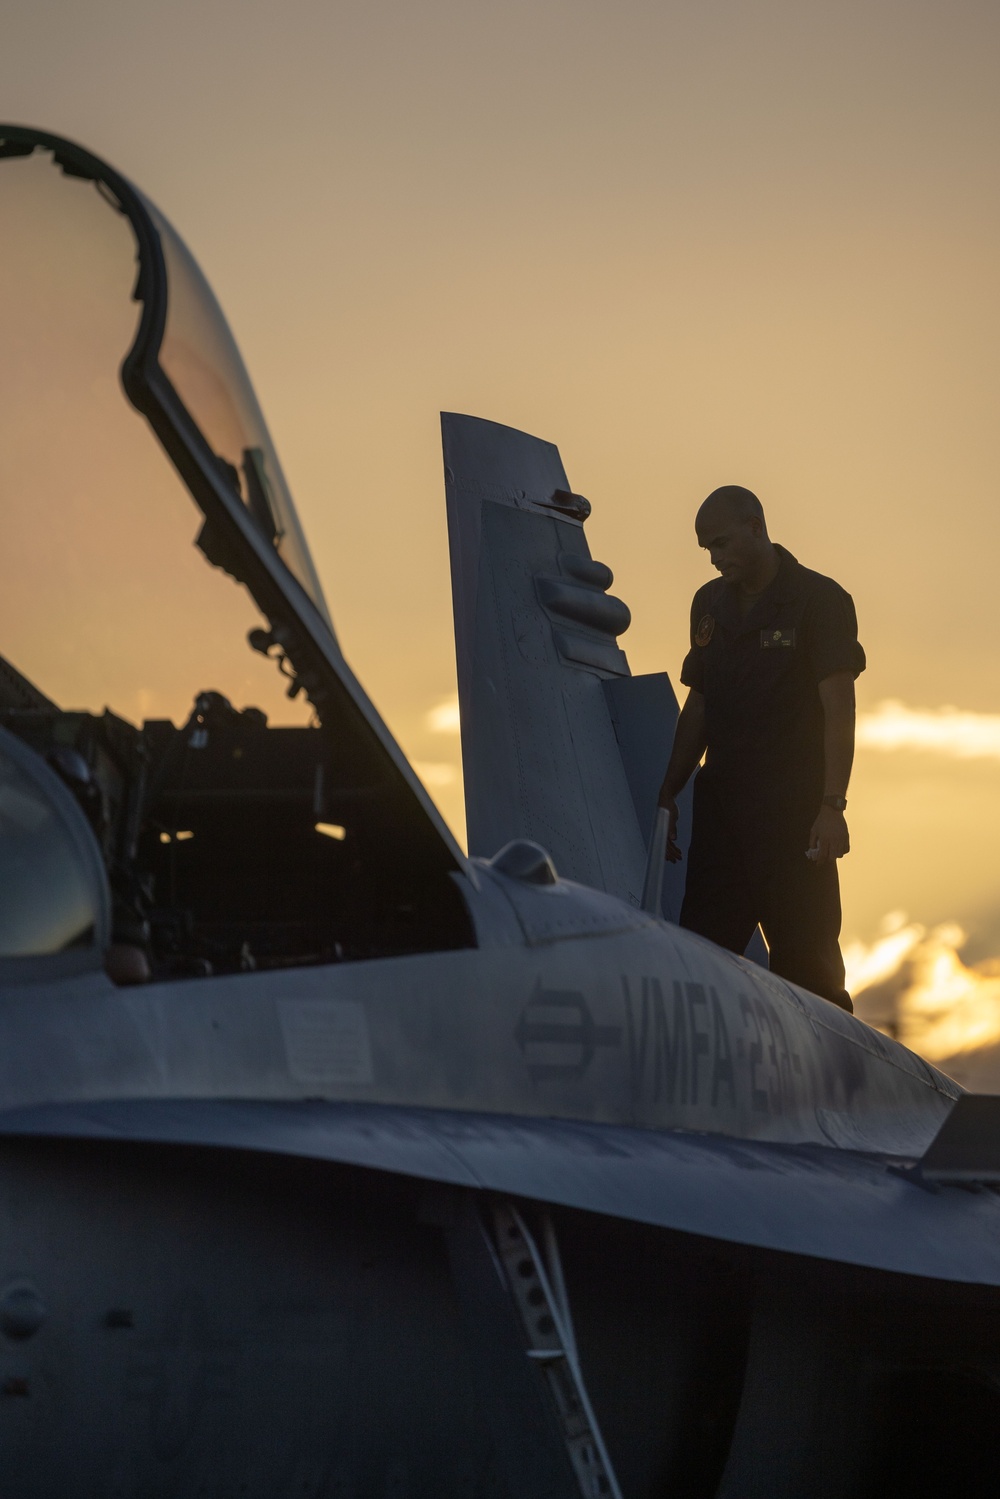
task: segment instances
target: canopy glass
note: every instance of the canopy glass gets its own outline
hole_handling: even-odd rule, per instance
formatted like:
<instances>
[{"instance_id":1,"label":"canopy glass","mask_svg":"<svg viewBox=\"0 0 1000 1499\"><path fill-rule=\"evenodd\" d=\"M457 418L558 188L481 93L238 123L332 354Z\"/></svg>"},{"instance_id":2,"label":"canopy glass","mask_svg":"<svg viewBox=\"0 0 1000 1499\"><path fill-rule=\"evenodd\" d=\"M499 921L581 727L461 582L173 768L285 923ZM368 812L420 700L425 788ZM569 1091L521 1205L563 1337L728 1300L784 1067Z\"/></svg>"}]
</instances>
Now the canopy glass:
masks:
<instances>
[{"instance_id":1,"label":"canopy glass","mask_svg":"<svg viewBox=\"0 0 1000 1499\"><path fill-rule=\"evenodd\" d=\"M106 707L135 724L151 717L184 722L196 692L211 685L238 706L262 707L272 722L303 723L311 712L303 697L290 701L275 663L248 648L247 632L267 624L245 587L222 575L192 543L204 523L181 479L121 390L119 368L136 335L135 242L129 221L107 203L92 182L63 177L46 152L0 161L0 221L3 227L4 272L0 280L0 506L0 653L60 707L101 712ZM238 353L211 292L180 242L160 220L176 275L177 311L169 317L164 348L169 367L222 460L233 463L244 502L253 505L255 482L268 494L277 548L321 607L323 598L277 460Z\"/></svg>"}]
</instances>

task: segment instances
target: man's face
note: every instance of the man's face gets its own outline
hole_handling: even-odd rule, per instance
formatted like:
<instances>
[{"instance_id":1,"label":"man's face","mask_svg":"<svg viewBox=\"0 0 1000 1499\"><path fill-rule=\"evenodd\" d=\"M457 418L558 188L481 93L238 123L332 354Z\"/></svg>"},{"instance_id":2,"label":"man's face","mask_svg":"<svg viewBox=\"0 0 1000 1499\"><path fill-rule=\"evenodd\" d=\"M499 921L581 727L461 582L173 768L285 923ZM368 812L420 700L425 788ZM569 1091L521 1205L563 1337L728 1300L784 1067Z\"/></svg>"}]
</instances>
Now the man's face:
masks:
<instances>
[{"instance_id":1,"label":"man's face","mask_svg":"<svg viewBox=\"0 0 1000 1499\"><path fill-rule=\"evenodd\" d=\"M708 513L700 512L696 520L696 533L699 545L708 551L712 564L728 584L738 585L752 575L759 561L762 527L759 518L737 519L728 507L714 507Z\"/></svg>"}]
</instances>

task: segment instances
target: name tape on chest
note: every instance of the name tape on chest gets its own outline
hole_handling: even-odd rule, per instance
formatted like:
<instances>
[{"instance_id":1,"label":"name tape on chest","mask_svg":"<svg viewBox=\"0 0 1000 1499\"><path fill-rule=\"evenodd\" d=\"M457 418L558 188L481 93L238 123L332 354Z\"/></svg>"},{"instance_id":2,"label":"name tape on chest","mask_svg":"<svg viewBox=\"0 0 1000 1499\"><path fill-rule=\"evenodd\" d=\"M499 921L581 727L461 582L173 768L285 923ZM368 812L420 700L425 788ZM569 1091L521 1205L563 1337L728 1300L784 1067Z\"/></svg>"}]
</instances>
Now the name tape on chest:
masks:
<instances>
[{"instance_id":1,"label":"name tape on chest","mask_svg":"<svg viewBox=\"0 0 1000 1499\"><path fill-rule=\"evenodd\" d=\"M796 647L796 628L787 629L774 628L760 630L760 649L791 649Z\"/></svg>"}]
</instances>

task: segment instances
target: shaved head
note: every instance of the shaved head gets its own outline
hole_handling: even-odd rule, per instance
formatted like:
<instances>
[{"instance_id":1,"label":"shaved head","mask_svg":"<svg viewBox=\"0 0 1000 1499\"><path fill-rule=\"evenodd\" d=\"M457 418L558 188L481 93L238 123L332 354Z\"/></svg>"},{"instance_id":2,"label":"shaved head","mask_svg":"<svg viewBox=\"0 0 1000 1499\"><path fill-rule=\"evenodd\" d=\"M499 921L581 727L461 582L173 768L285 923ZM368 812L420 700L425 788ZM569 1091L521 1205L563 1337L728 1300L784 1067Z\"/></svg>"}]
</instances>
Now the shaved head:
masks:
<instances>
[{"instance_id":1,"label":"shaved head","mask_svg":"<svg viewBox=\"0 0 1000 1499\"><path fill-rule=\"evenodd\" d=\"M750 594L770 581L777 567L777 556L768 536L762 504L753 492L739 485L728 485L715 489L702 503L696 515L695 526L699 545L709 552L712 562L725 581Z\"/></svg>"},{"instance_id":2,"label":"shaved head","mask_svg":"<svg viewBox=\"0 0 1000 1499\"><path fill-rule=\"evenodd\" d=\"M743 522L755 517L764 522L763 508L757 496L747 488L737 485L725 485L714 490L705 500L699 510L695 525L700 529L702 518L716 518L724 515L738 522Z\"/></svg>"}]
</instances>

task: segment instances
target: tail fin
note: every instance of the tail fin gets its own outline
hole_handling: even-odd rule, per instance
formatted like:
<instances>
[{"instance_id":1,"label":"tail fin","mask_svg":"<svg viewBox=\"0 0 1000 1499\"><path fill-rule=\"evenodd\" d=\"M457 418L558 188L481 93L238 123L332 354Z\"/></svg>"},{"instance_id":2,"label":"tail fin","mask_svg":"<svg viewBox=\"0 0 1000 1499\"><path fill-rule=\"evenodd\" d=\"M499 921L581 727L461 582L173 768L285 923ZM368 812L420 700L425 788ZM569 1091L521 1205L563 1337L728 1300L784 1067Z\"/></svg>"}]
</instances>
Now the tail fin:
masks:
<instances>
[{"instance_id":1,"label":"tail fin","mask_svg":"<svg viewBox=\"0 0 1000 1499\"><path fill-rule=\"evenodd\" d=\"M571 492L556 446L509 428L463 415L444 414L442 418L470 853L490 855L512 837L531 838L547 847L560 874L640 903L658 789L677 721L677 702L666 673L633 679L617 639L630 625L629 610L608 591L613 579L610 569L592 559L583 528L590 504ZM663 913L676 921L683 885L682 867L669 866L664 878Z\"/></svg>"}]
</instances>

